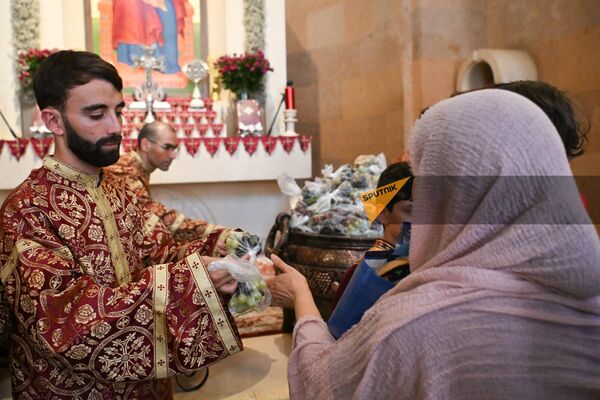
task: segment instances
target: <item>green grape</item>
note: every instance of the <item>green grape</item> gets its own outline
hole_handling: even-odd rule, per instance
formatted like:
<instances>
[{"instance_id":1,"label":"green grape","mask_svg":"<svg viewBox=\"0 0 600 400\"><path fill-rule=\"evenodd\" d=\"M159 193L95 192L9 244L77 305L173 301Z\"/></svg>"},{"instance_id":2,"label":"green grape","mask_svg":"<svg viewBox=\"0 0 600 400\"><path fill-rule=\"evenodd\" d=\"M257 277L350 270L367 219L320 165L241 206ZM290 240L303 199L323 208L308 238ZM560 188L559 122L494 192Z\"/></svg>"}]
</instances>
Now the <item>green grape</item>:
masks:
<instances>
[{"instance_id":1,"label":"green grape","mask_svg":"<svg viewBox=\"0 0 600 400\"><path fill-rule=\"evenodd\" d=\"M256 305L257 305L262 301L263 297L263 295L259 292L255 292L252 297L252 298Z\"/></svg>"},{"instance_id":2,"label":"green grape","mask_svg":"<svg viewBox=\"0 0 600 400\"><path fill-rule=\"evenodd\" d=\"M248 310L248 308L244 305L239 305L235 307L235 311L237 314L241 314Z\"/></svg>"},{"instance_id":3,"label":"green grape","mask_svg":"<svg viewBox=\"0 0 600 400\"><path fill-rule=\"evenodd\" d=\"M237 297L238 303L242 304L247 303L248 299L248 296L246 294L240 293Z\"/></svg>"},{"instance_id":4,"label":"green grape","mask_svg":"<svg viewBox=\"0 0 600 400\"><path fill-rule=\"evenodd\" d=\"M267 285L265 281L263 280L259 280L261 281L258 281L256 287L258 288L256 289L262 290L266 289Z\"/></svg>"}]
</instances>

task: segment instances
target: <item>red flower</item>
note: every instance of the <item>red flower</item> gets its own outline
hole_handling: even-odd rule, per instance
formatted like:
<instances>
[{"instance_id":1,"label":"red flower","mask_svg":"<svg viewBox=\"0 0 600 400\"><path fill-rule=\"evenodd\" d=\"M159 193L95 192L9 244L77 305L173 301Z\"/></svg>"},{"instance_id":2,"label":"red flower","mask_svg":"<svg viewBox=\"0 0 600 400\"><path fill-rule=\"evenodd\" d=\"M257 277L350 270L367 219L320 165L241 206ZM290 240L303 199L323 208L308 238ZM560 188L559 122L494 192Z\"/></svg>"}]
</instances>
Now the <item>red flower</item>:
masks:
<instances>
[{"instance_id":1,"label":"red flower","mask_svg":"<svg viewBox=\"0 0 600 400\"><path fill-rule=\"evenodd\" d=\"M41 62L47 58L47 57L58 50L54 49L50 50L48 49L31 49L19 53L17 61L17 68L18 78L23 92L31 90L33 83L33 78Z\"/></svg>"},{"instance_id":2,"label":"red flower","mask_svg":"<svg viewBox=\"0 0 600 400\"><path fill-rule=\"evenodd\" d=\"M251 93L260 90L263 84L263 78L266 73L273 70L270 66L269 61L264 58L264 54L260 50L254 53L246 53L242 55L233 54L233 56L229 56L225 55L218 58L214 63L215 67L219 72L221 81L224 87L234 92L239 96L243 92Z\"/></svg>"}]
</instances>

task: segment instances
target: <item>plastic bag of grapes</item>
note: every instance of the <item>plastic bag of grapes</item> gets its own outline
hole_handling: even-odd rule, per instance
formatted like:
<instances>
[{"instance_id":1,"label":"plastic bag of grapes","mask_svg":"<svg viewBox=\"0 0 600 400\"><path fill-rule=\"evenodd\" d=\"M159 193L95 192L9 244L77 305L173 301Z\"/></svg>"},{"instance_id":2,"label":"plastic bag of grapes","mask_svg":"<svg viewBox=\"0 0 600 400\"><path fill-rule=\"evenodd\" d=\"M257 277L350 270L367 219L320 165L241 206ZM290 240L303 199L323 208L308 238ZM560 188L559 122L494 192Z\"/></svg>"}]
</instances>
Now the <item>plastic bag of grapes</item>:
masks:
<instances>
[{"instance_id":1,"label":"plastic bag of grapes","mask_svg":"<svg viewBox=\"0 0 600 400\"><path fill-rule=\"evenodd\" d=\"M238 282L238 286L228 303L229 310L234 317L245 313L252 310L260 312L265 310L271 303L271 295L263 278L258 269L249 260L241 259L234 255L228 255L225 258L211 262L208 268L211 271L221 270L226 269Z\"/></svg>"},{"instance_id":2,"label":"plastic bag of grapes","mask_svg":"<svg viewBox=\"0 0 600 400\"><path fill-rule=\"evenodd\" d=\"M247 232L237 231L232 231L227 236L225 242L227 249L227 254L236 256L240 258L246 256L250 256L250 260L253 262L256 258L256 257L262 250L260 239L258 236Z\"/></svg>"}]
</instances>

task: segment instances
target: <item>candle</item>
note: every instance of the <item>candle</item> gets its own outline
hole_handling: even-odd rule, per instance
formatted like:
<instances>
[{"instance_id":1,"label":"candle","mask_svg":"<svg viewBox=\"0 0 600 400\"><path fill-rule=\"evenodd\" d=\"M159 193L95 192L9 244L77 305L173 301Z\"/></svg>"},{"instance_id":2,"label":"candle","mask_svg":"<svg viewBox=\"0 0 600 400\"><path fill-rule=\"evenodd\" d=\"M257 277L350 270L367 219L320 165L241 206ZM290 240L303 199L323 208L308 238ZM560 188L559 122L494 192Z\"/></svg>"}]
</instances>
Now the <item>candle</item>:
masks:
<instances>
[{"instance_id":1,"label":"candle","mask_svg":"<svg viewBox=\"0 0 600 400\"><path fill-rule=\"evenodd\" d=\"M295 109L295 105L294 90L293 86L287 86L285 90L285 97L286 109Z\"/></svg>"}]
</instances>

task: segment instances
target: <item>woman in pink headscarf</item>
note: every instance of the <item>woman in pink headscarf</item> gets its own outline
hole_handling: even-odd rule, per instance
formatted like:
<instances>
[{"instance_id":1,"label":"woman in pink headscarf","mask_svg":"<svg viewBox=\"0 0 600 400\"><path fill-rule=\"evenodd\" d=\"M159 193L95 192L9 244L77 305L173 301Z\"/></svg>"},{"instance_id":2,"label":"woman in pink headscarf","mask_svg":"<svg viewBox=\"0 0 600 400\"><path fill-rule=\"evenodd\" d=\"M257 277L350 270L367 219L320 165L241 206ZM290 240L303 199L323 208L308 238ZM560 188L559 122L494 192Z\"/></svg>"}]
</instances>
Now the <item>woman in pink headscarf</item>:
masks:
<instances>
[{"instance_id":1,"label":"woman in pink headscarf","mask_svg":"<svg viewBox=\"0 0 600 400\"><path fill-rule=\"evenodd\" d=\"M483 90L448 99L429 109L416 124L409 147L415 176L413 222L410 255L411 274L380 298L356 325L335 342L319 314L303 276L274 256L276 264L283 272L270 283L277 303L294 306L298 320L293 333L293 349L289 362L288 376L291 399L579 399L600 399L600 240L582 205L560 139L550 120L533 103L514 93L498 90Z\"/></svg>"}]
</instances>

